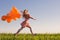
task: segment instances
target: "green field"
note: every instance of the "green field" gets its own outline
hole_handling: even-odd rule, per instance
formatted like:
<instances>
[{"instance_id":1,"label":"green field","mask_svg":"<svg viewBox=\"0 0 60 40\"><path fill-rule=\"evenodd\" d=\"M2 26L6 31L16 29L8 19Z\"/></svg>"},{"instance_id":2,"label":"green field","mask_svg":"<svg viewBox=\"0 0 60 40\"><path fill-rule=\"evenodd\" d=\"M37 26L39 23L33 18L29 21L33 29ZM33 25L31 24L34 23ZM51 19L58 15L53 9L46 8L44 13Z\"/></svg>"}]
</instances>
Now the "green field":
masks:
<instances>
[{"instance_id":1,"label":"green field","mask_svg":"<svg viewBox=\"0 0 60 40\"><path fill-rule=\"evenodd\" d=\"M60 40L60 34L36 34L33 36L30 34L18 34L18 36L14 36L13 34L6 34L2 33L1 35L0 33L0 40Z\"/></svg>"}]
</instances>

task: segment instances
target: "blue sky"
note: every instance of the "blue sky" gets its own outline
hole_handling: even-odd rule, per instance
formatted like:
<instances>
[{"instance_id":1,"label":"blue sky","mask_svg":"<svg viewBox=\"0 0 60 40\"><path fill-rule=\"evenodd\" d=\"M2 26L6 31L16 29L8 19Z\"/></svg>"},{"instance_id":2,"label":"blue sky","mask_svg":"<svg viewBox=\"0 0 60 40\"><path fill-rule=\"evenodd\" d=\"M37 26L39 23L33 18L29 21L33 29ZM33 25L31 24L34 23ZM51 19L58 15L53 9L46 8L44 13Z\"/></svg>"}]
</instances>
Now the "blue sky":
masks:
<instances>
[{"instance_id":1,"label":"blue sky","mask_svg":"<svg viewBox=\"0 0 60 40\"><path fill-rule=\"evenodd\" d=\"M20 11L21 10L28 9L30 14L32 14L30 15L38 20L34 20L30 19L29 22L31 26L34 33L60 33L60 0L0 0L0 19L3 14L4 15L5 15L11 10L12 6L14 6ZM13 21L10 23L5 22L7 21L2 21L0 20L0 33L14 33L21 27L20 23L25 19L20 18L22 19L18 19L17 21ZM29 28L25 28L19 33L30 33Z\"/></svg>"}]
</instances>

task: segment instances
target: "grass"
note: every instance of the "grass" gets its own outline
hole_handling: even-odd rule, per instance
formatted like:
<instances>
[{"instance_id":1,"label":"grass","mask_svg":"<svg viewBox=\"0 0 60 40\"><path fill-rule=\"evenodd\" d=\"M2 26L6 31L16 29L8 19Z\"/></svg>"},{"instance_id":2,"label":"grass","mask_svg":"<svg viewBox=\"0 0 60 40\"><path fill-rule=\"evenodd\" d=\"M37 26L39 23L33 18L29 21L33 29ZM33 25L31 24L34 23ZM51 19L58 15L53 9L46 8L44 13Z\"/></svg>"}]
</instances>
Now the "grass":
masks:
<instances>
[{"instance_id":1,"label":"grass","mask_svg":"<svg viewBox=\"0 0 60 40\"><path fill-rule=\"evenodd\" d=\"M1 33L0 36L0 40L60 40L60 34L36 34L33 36L30 34L18 34L18 36L14 36L13 34L9 34Z\"/></svg>"}]
</instances>

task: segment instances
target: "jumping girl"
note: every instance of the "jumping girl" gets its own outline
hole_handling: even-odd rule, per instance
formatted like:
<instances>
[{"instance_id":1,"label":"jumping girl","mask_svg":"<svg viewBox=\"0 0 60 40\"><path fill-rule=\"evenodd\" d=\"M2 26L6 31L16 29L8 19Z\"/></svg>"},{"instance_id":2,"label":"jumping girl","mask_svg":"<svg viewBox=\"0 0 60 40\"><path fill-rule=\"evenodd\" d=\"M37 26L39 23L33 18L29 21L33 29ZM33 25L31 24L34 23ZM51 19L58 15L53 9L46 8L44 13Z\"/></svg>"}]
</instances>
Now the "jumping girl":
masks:
<instances>
[{"instance_id":1,"label":"jumping girl","mask_svg":"<svg viewBox=\"0 0 60 40\"><path fill-rule=\"evenodd\" d=\"M28 21L30 18L35 20L37 19L32 18L28 12L28 10L26 8L23 12L23 18L25 19L21 24L21 28L14 34L17 35L23 28L28 27L29 28L32 35L33 35L32 29L31 26L30 26Z\"/></svg>"}]
</instances>

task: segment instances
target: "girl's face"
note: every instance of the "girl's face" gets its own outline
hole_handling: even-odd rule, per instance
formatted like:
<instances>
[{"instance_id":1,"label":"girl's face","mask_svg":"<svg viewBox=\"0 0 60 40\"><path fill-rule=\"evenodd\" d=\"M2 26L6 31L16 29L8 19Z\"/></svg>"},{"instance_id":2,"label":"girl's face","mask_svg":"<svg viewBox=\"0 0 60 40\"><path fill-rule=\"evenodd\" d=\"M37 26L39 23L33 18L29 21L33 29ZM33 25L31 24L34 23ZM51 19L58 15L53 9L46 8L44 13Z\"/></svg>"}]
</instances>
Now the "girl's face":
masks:
<instances>
[{"instance_id":1,"label":"girl's face","mask_svg":"<svg viewBox=\"0 0 60 40\"><path fill-rule=\"evenodd\" d=\"M25 10L26 15L28 12L28 10Z\"/></svg>"}]
</instances>

